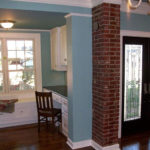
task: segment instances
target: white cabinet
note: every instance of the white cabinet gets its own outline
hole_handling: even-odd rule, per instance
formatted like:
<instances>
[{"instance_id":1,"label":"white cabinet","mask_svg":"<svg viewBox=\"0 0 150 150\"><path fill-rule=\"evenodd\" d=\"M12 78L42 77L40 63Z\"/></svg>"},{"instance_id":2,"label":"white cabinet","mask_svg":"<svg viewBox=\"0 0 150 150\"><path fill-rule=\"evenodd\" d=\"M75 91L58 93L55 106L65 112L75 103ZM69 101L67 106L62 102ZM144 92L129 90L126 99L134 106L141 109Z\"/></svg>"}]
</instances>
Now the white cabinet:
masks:
<instances>
[{"instance_id":1,"label":"white cabinet","mask_svg":"<svg viewBox=\"0 0 150 150\"><path fill-rule=\"evenodd\" d=\"M53 29L50 31L51 47L51 66L52 70L61 71L67 71L67 40L66 29L66 25L65 25L61 27L57 27Z\"/></svg>"},{"instance_id":2,"label":"white cabinet","mask_svg":"<svg viewBox=\"0 0 150 150\"><path fill-rule=\"evenodd\" d=\"M62 101L62 131L64 135L68 137L68 104L67 100L63 98Z\"/></svg>"}]
</instances>

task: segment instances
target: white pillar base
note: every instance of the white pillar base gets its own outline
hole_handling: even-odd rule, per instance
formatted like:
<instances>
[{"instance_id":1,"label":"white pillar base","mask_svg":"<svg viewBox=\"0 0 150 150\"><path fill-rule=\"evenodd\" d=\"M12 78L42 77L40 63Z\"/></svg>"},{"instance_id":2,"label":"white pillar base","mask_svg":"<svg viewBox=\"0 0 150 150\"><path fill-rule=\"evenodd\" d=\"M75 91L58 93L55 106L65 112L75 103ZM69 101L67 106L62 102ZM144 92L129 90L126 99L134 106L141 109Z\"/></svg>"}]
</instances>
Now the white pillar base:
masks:
<instances>
[{"instance_id":1,"label":"white pillar base","mask_svg":"<svg viewBox=\"0 0 150 150\"><path fill-rule=\"evenodd\" d=\"M87 140L76 142L72 142L71 139L68 138L67 141L67 143L71 149L77 149L85 147L91 146L91 140Z\"/></svg>"},{"instance_id":2,"label":"white pillar base","mask_svg":"<svg viewBox=\"0 0 150 150\"><path fill-rule=\"evenodd\" d=\"M119 144L110 145L110 146L103 147L95 142L95 141L92 140L92 142L91 146L96 150L120 150Z\"/></svg>"},{"instance_id":3,"label":"white pillar base","mask_svg":"<svg viewBox=\"0 0 150 150\"><path fill-rule=\"evenodd\" d=\"M120 150L119 144L110 145L110 146L103 147L95 142L96 141L91 140L87 140L76 142L72 142L71 139L68 138L67 141L67 143L71 149L77 149L85 147L91 146L96 150Z\"/></svg>"}]
</instances>

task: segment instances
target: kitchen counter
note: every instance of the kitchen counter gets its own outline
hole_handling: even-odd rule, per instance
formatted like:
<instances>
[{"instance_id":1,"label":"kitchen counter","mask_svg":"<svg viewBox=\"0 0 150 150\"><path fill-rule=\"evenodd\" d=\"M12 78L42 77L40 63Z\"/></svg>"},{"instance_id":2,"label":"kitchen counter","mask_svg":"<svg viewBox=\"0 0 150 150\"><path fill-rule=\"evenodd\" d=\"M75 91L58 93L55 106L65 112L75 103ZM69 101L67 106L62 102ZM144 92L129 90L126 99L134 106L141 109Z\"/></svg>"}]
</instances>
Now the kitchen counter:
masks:
<instances>
[{"instance_id":1,"label":"kitchen counter","mask_svg":"<svg viewBox=\"0 0 150 150\"><path fill-rule=\"evenodd\" d=\"M67 98L67 86L44 86L46 87L42 87L44 88L51 91L64 97Z\"/></svg>"}]
</instances>

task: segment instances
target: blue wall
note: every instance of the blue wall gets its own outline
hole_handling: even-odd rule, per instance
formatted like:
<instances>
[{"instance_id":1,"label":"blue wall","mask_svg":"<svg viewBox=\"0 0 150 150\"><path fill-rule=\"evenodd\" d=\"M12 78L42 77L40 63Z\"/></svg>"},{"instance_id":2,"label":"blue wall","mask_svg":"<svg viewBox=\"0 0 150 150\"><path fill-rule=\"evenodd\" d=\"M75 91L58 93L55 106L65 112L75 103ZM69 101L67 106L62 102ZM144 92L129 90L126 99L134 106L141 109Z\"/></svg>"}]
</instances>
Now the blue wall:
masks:
<instances>
[{"instance_id":1,"label":"blue wall","mask_svg":"<svg viewBox=\"0 0 150 150\"><path fill-rule=\"evenodd\" d=\"M142 31L150 31L150 16L148 15L139 14L129 13L121 12L121 30L127 30Z\"/></svg>"},{"instance_id":2,"label":"blue wall","mask_svg":"<svg viewBox=\"0 0 150 150\"><path fill-rule=\"evenodd\" d=\"M71 54L67 57L69 58L68 67L68 75L67 79L68 89L69 115L69 137L73 142L90 139L92 138L92 18L86 17L72 16L70 21L67 24L67 31L70 36L68 40L69 46L68 54ZM59 5L54 5L35 3L18 2L7 0L0 0L0 8L20 9L25 10L47 11L52 12L75 13L91 14L91 8L75 7ZM63 81L61 80L65 75L65 74L60 77L56 72L46 71L51 66L44 61L45 57L50 63L49 56L49 51L46 50L48 46L45 42L44 38L49 41L48 33L41 33L42 39L42 49L42 68L48 68L42 71L43 77L43 85L47 84L45 77L52 77L54 76L58 78L54 81ZM51 83L53 79L49 78L49 82Z\"/></svg>"},{"instance_id":3,"label":"blue wall","mask_svg":"<svg viewBox=\"0 0 150 150\"><path fill-rule=\"evenodd\" d=\"M68 88L69 92L68 92L69 114L69 138L74 142L91 139L92 137L92 22L91 17L85 17L73 16L68 18L67 19L67 33L69 38L68 39L68 75L67 73L68 78L67 82L68 84Z\"/></svg>"}]
</instances>

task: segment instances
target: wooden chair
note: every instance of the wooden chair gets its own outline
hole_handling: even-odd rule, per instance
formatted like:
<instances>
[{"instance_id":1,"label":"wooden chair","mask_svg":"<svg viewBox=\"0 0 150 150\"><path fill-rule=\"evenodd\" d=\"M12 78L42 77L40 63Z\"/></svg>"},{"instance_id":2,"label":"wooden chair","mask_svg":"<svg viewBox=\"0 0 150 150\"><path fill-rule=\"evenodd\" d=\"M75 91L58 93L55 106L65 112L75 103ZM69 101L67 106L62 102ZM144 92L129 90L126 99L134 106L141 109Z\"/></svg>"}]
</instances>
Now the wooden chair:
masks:
<instances>
[{"instance_id":1,"label":"wooden chair","mask_svg":"<svg viewBox=\"0 0 150 150\"><path fill-rule=\"evenodd\" d=\"M55 124L55 123L59 121L60 123L61 121L61 109L55 108L53 106L52 92L39 92L35 91L36 101L37 105L38 121L38 131L40 131L40 125L41 121L45 121L48 128L48 122L50 121L52 124L54 128Z\"/></svg>"}]
</instances>

